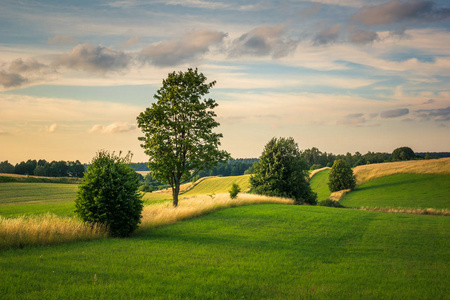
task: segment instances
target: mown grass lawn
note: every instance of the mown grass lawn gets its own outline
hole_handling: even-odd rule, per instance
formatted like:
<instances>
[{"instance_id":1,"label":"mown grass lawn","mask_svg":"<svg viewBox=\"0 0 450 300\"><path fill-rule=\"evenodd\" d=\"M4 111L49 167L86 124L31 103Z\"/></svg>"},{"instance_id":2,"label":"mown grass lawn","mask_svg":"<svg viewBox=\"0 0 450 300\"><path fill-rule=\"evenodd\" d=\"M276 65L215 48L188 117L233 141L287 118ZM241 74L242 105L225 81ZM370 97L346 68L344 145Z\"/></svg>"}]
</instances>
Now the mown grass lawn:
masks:
<instances>
[{"instance_id":1,"label":"mown grass lawn","mask_svg":"<svg viewBox=\"0 0 450 300\"><path fill-rule=\"evenodd\" d=\"M328 181L329 183L328 177L331 170L332 169L326 169L324 170L319 172L314 175L310 180L310 184L313 191L317 193L317 201L320 201L328 199L331 193L328 186Z\"/></svg>"},{"instance_id":2,"label":"mown grass lawn","mask_svg":"<svg viewBox=\"0 0 450 300\"><path fill-rule=\"evenodd\" d=\"M345 196L340 201L344 206L353 207L379 207L402 208L423 208L450 209L450 175L401 174L397 174L375 179L356 187L356 189Z\"/></svg>"},{"instance_id":3,"label":"mown grass lawn","mask_svg":"<svg viewBox=\"0 0 450 300\"><path fill-rule=\"evenodd\" d=\"M445 217L391 214L334 208L266 204L226 209L203 217L146 231L127 239L107 239L54 246L7 250L0 252L0 291L3 299L27 298L32 299L124 299L176 299L185 298L208 299L296 299L300 298L329 299L446 299L450 292L449 264L450 260L450 219Z\"/></svg>"}]
</instances>

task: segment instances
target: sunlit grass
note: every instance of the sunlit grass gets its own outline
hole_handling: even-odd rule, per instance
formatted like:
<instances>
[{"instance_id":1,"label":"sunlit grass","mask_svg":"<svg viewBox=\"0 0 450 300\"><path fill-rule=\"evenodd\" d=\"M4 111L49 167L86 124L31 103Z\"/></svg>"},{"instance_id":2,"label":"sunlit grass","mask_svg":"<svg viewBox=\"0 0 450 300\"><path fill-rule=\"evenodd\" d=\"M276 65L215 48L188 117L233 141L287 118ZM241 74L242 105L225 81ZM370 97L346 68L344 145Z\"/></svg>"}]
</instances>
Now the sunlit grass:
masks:
<instances>
[{"instance_id":1,"label":"sunlit grass","mask_svg":"<svg viewBox=\"0 0 450 300\"><path fill-rule=\"evenodd\" d=\"M311 178L310 180L310 184L313 191L317 193L317 200L320 201L328 199L330 197L331 191L329 190L328 183L329 182L328 177L331 170L328 168L324 168L326 169L320 169L320 171L314 173Z\"/></svg>"}]
</instances>

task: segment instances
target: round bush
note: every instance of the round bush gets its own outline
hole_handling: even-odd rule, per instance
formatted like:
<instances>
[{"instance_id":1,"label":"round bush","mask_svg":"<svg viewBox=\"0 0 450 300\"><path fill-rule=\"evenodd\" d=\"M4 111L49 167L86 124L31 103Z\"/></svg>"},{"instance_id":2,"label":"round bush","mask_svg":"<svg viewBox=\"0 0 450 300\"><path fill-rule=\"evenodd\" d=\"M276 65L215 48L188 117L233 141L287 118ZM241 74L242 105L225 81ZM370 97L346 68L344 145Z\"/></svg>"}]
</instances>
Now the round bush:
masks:
<instances>
[{"instance_id":1,"label":"round bush","mask_svg":"<svg viewBox=\"0 0 450 300\"><path fill-rule=\"evenodd\" d=\"M330 191L333 192L342 190L347 189L353 189L356 184L356 180L352 170L345 160L341 159L335 161L330 171L329 176L329 183L328 183Z\"/></svg>"},{"instance_id":2,"label":"round bush","mask_svg":"<svg viewBox=\"0 0 450 300\"><path fill-rule=\"evenodd\" d=\"M112 236L123 237L129 236L138 226L140 222L143 205L142 196L138 190L139 186L139 182L136 173L129 165L131 162L131 152L124 157L117 156L113 153L102 150L97 153L92 162L84 174L83 182L79 187L77 197L75 201L76 213L85 222L104 224Z\"/></svg>"}]
</instances>

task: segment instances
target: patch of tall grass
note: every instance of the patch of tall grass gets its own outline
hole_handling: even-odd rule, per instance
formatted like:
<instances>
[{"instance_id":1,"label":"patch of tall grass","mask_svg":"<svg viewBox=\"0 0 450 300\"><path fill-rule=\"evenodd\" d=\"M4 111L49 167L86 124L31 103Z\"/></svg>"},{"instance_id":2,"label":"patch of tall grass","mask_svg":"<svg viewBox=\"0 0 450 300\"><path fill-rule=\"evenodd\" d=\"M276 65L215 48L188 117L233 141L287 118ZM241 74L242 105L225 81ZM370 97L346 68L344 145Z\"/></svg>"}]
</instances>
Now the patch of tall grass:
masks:
<instances>
[{"instance_id":1,"label":"patch of tall grass","mask_svg":"<svg viewBox=\"0 0 450 300\"><path fill-rule=\"evenodd\" d=\"M410 161L397 162L374 164L359 166L354 168L354 173L356 177L357 185L360 185L374 179L396 174L430 174L441 175L450 174L450 158L441 158L441 159Z\"/></svg>"},{"instance_id":2,"label":"patch of tall grass","mask_svg":"<svg viewBox=\"0 0 450 300\"><path fill-rule=\"evenodd\" d=\"M102 238L107 237L108 234L106 230L100 226L91 226L82 222L74 217L60 217L47 213L46 215L12 218L4 218L0 217L0 248L13 248L40 245L47 245ZM221 209L239 206L268 203L289 204L293 204L293 200L289 199L245 194L240 194L237 199L231 200L228 194L219 194L210 196L204 195L186 198L179 202L178 207L174 208L171 203L162 203L145 206L142 215L141 225L137 231L142 231L147 229L170 224L204 215Z\"/></svg>"},{"instance_id":3,"label":"patch of tall grass","mask_svg":"<svg viewBox=\"0 0 450 300\"><path fill-rule=\"evenodd\" d=\"M358 210L371 211L377 211L391 213L403 213L407 214L426 215L431 215L450 216L450 211L446 209L438 209L428 208L424 209L416 208L400 208L378 207L362 207L357 209L360 209Z\"/></svg>"},{"instance_id":4,"label":"patch of tall grass","mask_svg":"<svg viewBox=\"0 0 450 300\"><path fill-rule=\"evenodd\" d=\"M93 226L83 223L74 217L59 217L48 212L46 215L13 218L9 219L0 217L0 248L13 248L37 245L48 245L101 238L108 236L104 227L95 225Z\"/></svg>"}]
</instances>

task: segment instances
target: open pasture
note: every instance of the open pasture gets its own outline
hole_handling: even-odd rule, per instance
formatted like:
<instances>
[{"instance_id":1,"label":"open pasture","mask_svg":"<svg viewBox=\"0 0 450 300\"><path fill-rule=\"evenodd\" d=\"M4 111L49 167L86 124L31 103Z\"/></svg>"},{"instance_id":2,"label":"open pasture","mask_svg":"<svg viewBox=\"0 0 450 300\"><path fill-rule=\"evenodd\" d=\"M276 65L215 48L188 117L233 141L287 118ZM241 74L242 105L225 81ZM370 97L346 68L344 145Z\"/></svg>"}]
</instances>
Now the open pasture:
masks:
<instances>
[{"instance_id":1,"label":"open pasture","mask_svg":"<svg viewBox=\"0 0 450 300\"><path fill-rule=\"evenodd\" d=\"M0 259L2 299L26 298L31 299L129 298L164 299L198 298L207 299L438 299L444 299L450 294L448 271L450 259L450 218L444 217L391 214L320 207L266 204L222 210L197 219L143 231L128 239L105 239L52 246L15 249L0 252Z\"/></svg>"},{"instance_id":2,"label":"open pasture","mask_svg":"<svg viewBox=\"0 0 450 300\"><path fill-rule=\"evenodd\" d=\"M328 181L329 183L328 177L331 169L328 168L320 171L316 173L311 177L310 182L311 187L313 191L317 193L317 200L320 201L328 199L331 193L328 186Z\"/></svg>"},{"instance_id":3,"label":"open pasture","mask_svg":"<svg viewBox=\"0 0 450 300\"><path fill-rule=\"evenodd\" d=\"M419 208L450 209L450 175L409 174L396 174L375 179L357 186L353 191L345 195L340 201L344 206L353 207L379 207L402 208Z\"/></svg>"}]
</instances>

